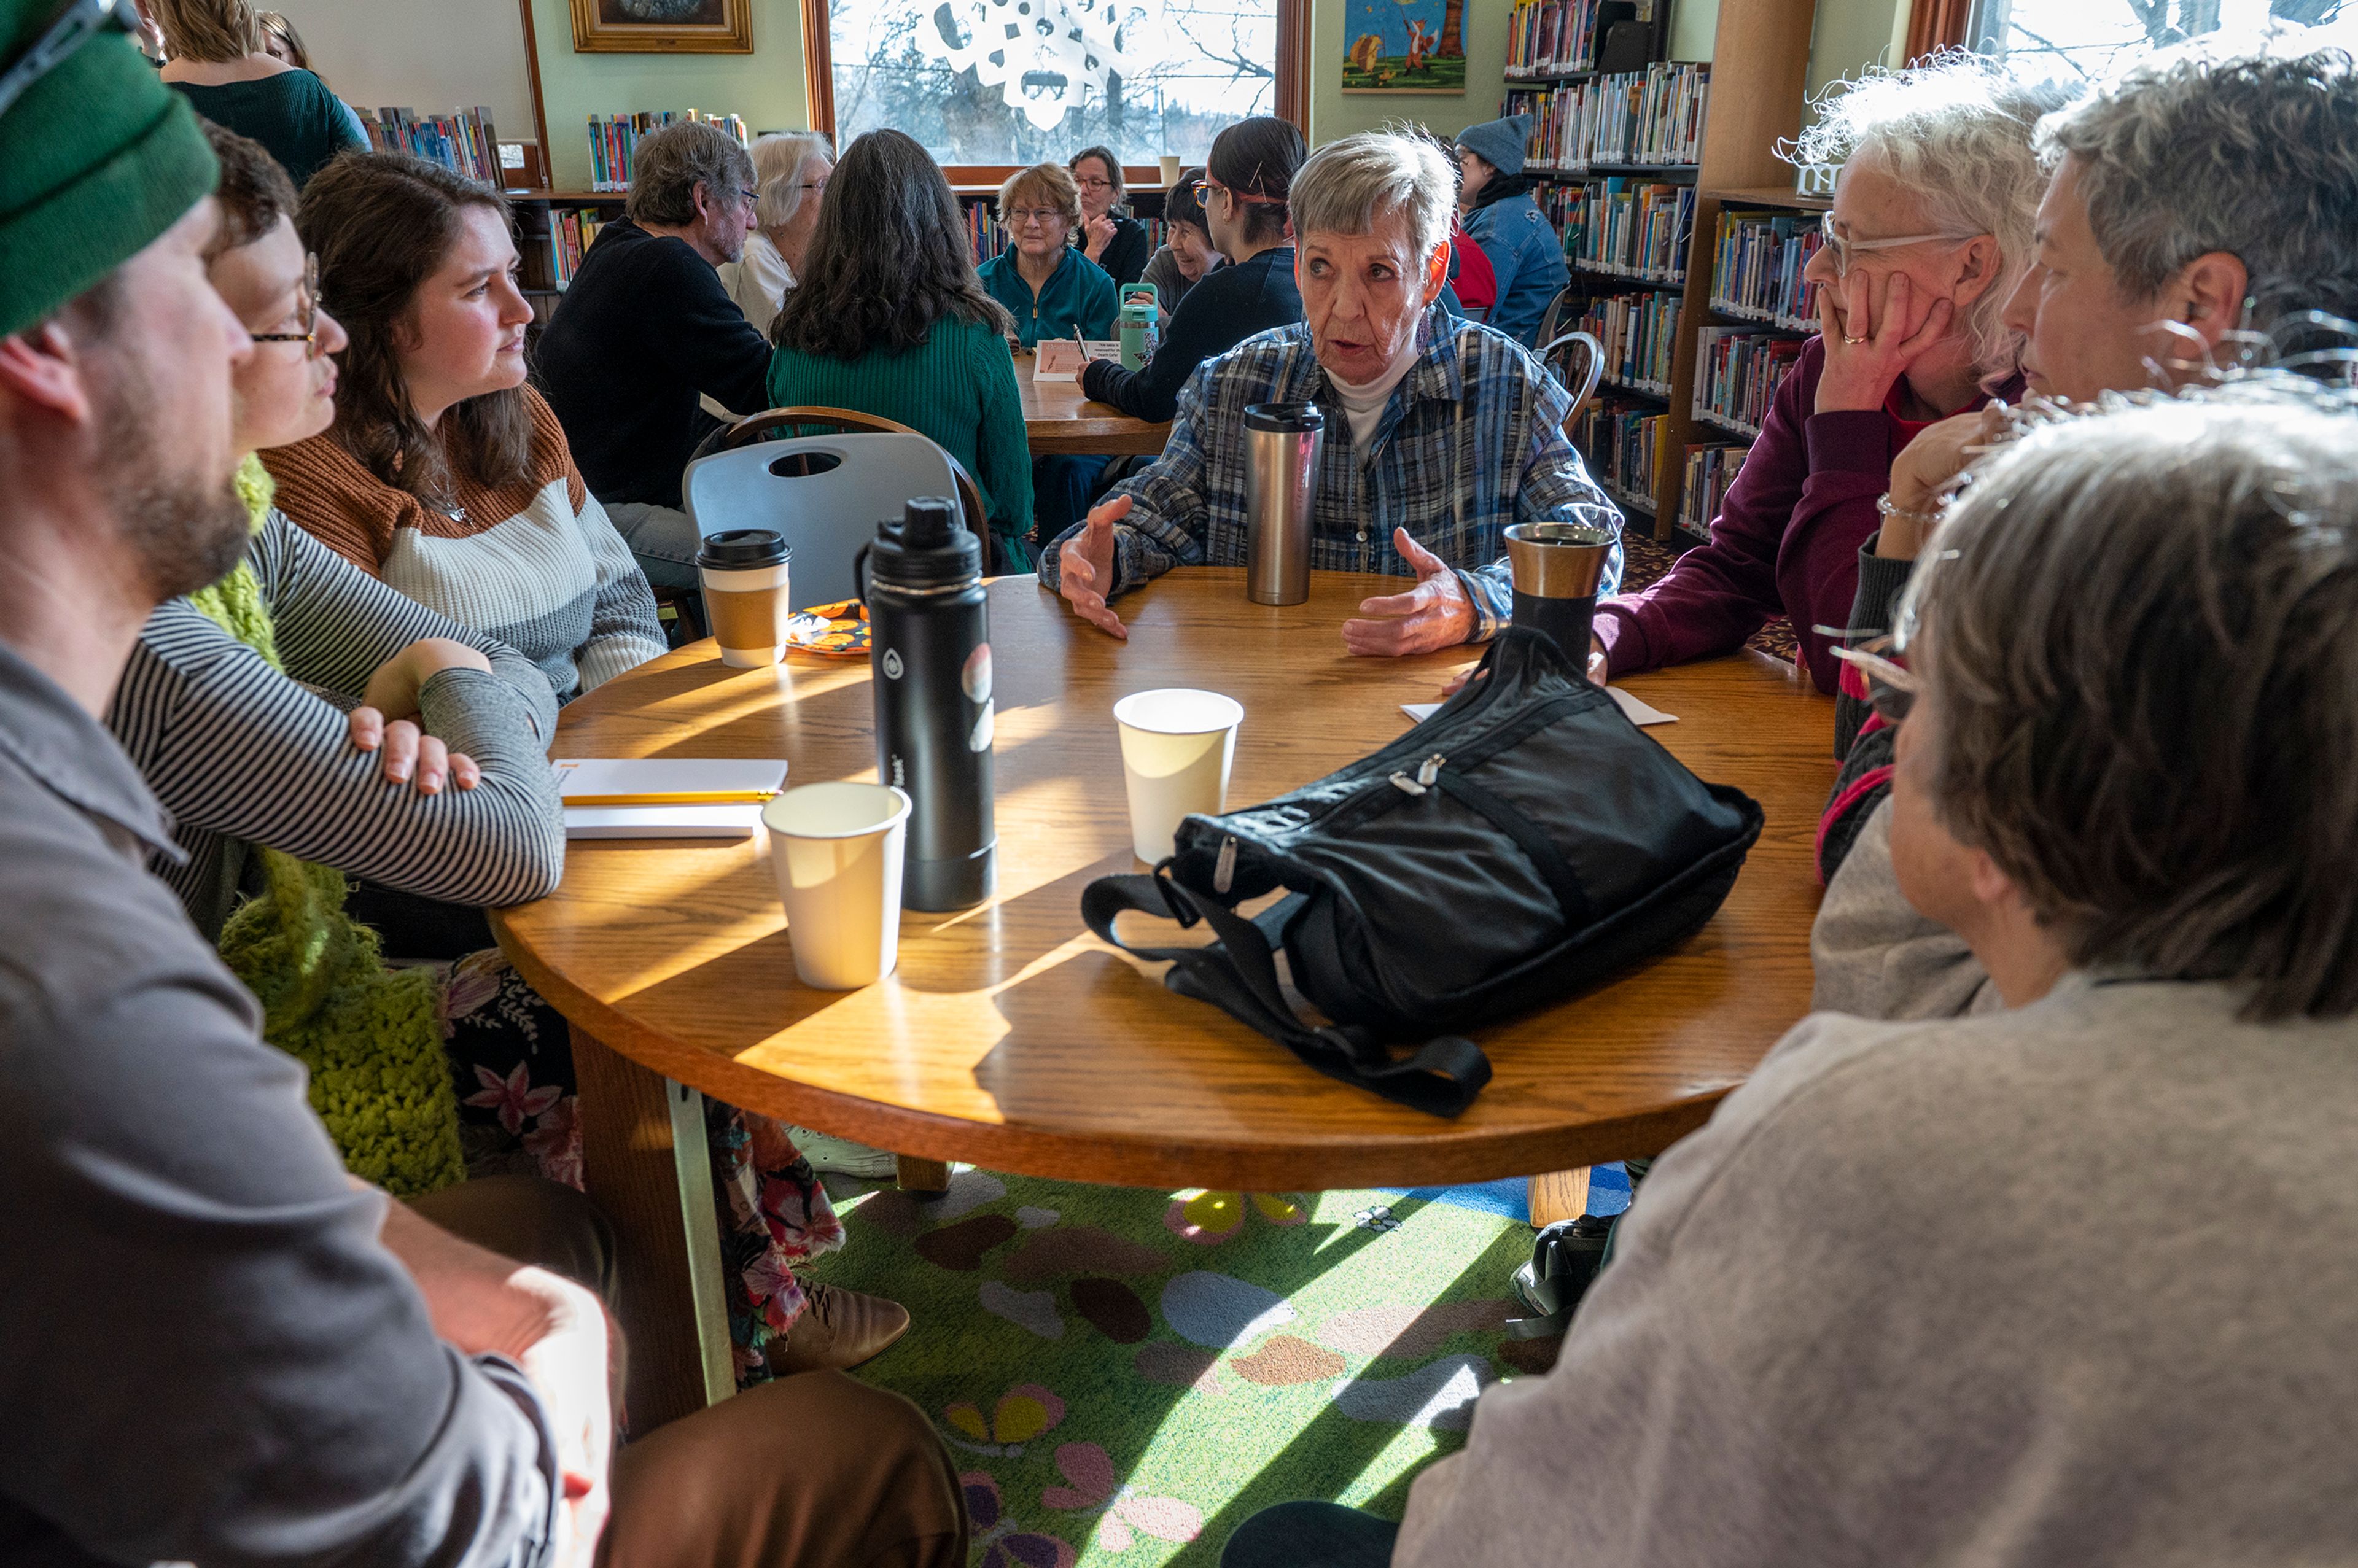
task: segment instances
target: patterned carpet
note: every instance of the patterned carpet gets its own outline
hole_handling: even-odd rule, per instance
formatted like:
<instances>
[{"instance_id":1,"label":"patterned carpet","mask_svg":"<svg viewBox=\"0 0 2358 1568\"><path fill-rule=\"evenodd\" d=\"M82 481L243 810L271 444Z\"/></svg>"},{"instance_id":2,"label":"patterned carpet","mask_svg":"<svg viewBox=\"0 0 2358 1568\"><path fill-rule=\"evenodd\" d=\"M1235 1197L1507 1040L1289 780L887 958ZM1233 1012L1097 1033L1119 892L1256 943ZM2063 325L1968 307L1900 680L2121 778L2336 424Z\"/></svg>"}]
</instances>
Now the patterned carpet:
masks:
<instances>
[{"instance_id":1,"label":"patterned carpet","mask_svg":"<svg viewBox=\"0 0 2358 1568\"><path fill-rule=\"evenodd\" d=\"M835 1180L849 1243L811 1270L820 1280L901 1300L915 1319L903 1340L857 1375L907 1396L932 1417L961 1468L976 1528L975 1568L1209 1568L1230 1530L1261 1506L1298 1498L1335 1498L1397 1518L1414 1473L1432 1457L1462 1445L1471 1399L1491 1380L1544 1370L1556 1342L1506 1337L1510 1273L1531 1252L1519 1182L1446 1189L1271 1195L1095 1187L961 1170L937 1201ZM1627 1185L1617 1168L1598 1170L1590 1206L1608 1213L1627 1205Z\"/></svg>"},{"instance_id":2,"label":"patterned carpet","mask_svg":"<svg viewBox=\"0 0 2358 1568\"><path fill-rule=\"evenodd\" d=\"M1650 585L1664 574L1691 542L1682 534L1665 543L1634 529L1624 535L1625 560L1624 592L1635 592ZM1797 642L1790 621L1781 615L1773 618L1750 639L1747 645L1791 664L1797 657Z\"/></svg>"}]
</instances>

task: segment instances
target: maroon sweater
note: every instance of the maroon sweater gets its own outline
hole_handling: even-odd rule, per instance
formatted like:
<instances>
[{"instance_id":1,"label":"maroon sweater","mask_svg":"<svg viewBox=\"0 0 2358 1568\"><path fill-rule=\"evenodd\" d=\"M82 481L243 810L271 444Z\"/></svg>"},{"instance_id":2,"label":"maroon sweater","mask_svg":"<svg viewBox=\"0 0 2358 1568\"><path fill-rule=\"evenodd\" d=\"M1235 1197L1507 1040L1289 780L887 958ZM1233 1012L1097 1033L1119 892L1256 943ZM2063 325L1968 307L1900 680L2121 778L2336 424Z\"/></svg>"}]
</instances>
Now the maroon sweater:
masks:
<instances>
[{"instance_id":1,"label":"maroon sweater","mask_svg":"<svg viewBox=\"0 0 2358 1568\"><path fill-rule=\"evenodd\" d=\"M1712 525L1710 542L1684 552L1671 570L1641 593L1603 600L1596 611L1595 630L1615 676L1736 651L1773 615L1785 613L1794 625L1803 663L1821 691L1835 691L1839 665L1814 625L1845 625L1855 596L1859 546L1878 528L1876 501L1888 487L1891 462L1915 429L1884 410L1812 413L1824 355L1822 341L1812 336L1776 395L1771 410ZM2018 399L2023 384L2017 375L1996 395Z\"/></svg>"}]
</instances>

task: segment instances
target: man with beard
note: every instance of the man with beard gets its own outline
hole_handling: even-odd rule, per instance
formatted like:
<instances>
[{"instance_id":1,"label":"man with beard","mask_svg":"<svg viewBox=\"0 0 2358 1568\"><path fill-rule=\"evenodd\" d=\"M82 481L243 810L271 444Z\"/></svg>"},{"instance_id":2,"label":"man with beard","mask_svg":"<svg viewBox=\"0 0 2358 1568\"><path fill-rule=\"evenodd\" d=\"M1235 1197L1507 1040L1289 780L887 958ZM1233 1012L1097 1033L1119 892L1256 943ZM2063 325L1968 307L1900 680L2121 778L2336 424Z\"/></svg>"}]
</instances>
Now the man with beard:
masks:
<instances>
[{"instance_id":1,"label":"man with beard","mask_svg":"<svg viewBox=\"0 0 2358 1568\"><path fill-rule=\"evenodd\" d=\"M217 167L190 112L130 47L121 0L0 0L0 1562L414 1564L964 1563L968 1542L955 1473L925 1419L905 1401L826 1371L783 1379L653 1433L618 1465L608 1529L609 1340L600 1302L581 1284L467 1243L346 1174L306 1098L302 1068L259 1039L262 1013L143 861L177 855L166 816L100 720L141 627L159 602L216 581L243 552L249 514L232 489L231 372L256 350L206 276ZM548 1185L534 1217L483 1211L473 1217L600 1281L611 1270L606 1232L576 1193Z\"/></svg>"}]
</instances>

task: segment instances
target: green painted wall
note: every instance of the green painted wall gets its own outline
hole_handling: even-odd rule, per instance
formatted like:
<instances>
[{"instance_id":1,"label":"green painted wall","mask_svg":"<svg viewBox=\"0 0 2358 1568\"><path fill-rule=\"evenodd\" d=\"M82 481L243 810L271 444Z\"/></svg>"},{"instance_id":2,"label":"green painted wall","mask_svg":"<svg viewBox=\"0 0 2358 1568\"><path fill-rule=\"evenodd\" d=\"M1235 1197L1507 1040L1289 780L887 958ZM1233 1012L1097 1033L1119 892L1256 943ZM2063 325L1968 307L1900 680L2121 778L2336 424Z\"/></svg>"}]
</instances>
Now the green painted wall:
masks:
<instances>
[{"instance_id":1,"label":"green painted wall","mask_svg":"<svg viewBox=\"0 0 2358 1568\"><path fill-rule=\"evenodd\" d=\"M590 114L670 109L739 114L756 130L799 129L807 125L799 0L752 0L753 54L583 54L573 51L568 0L531 0L554 179L558 189L585 189L590 177L586 120Z\"/></svg>"},{"instance_id":2,"label":"green painted wall","mask_svg":"<svg viewBox=\"0 0 2358 1568\"><path fill-rule=\"evenodd\" d=\"M568 0L532 0L554 174L559 187L579 189L590 178L585 120L589 114L670 108L738 113L759 131L806 126L799 0L752 0L755 52L751 55L584 55L572 51ZM1314 0L1311 141L1321 143L1399 118L1419 121L1445 135L1496 116L1502 94L1508 0L1470 0L1464 20L1468 86L1463 96L1344 93L1340 89L1344 0ZM1910 0L1819 0L1810 76L1811 89L1898 54L1893 39L1903 36ZM1678 59L1709 59L1720 0L1674 0L1671 53Z\"/></svg>"},{"instance_id":3,"label":"green painted wall","mask_svg":"<svg viewBox=\"0 0 2358 1568\"><path fill-rule=\"evenodd\" d=\"M1343 59L1350 41L1345 36L1345 0L1313 0L1313 72L1310 138L1314 146L1401 118L1421 123L1444 136L1498 116L1503 91L1503 68L1510 0L1467 0L1462 21L1467 65L1467 86L1463 96L1403 93L1344 93L1339 86Z\"/></svg>"}]
</instances>

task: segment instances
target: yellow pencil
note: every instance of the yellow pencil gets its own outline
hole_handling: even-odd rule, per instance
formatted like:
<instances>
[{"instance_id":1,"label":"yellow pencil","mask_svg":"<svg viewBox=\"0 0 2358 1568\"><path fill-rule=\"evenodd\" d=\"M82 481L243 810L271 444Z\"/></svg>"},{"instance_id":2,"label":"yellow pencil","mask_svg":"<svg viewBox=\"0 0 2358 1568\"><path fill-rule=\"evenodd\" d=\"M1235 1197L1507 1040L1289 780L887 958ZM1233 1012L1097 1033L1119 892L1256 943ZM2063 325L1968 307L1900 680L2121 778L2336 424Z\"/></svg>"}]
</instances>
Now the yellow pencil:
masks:
<instances>
[{"instance_id":1,"label":"yellow pencil","mask_svg":"<svg viewBox=\"0 0 2358 1568\"><path fill-rule=\"evenodd\" d=\"M605 807L721 805L763 805L779 792L773 789L633 794L564 795L561 798L566 807Z\"/></svg>"}]
</instances>

